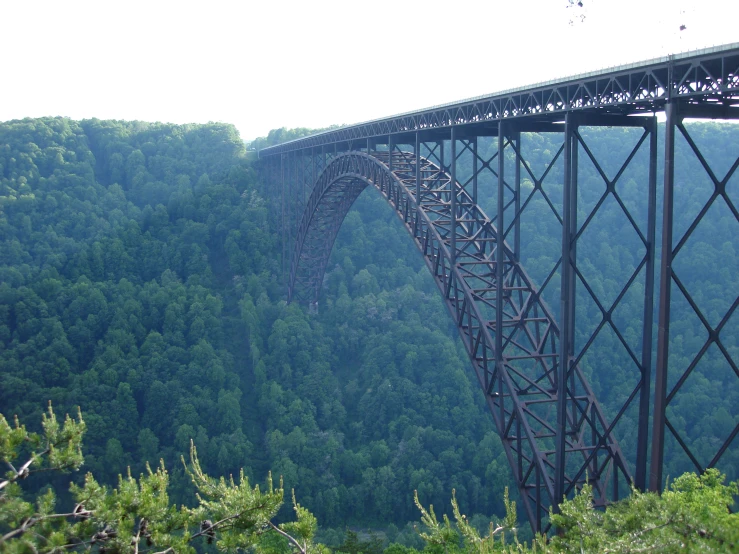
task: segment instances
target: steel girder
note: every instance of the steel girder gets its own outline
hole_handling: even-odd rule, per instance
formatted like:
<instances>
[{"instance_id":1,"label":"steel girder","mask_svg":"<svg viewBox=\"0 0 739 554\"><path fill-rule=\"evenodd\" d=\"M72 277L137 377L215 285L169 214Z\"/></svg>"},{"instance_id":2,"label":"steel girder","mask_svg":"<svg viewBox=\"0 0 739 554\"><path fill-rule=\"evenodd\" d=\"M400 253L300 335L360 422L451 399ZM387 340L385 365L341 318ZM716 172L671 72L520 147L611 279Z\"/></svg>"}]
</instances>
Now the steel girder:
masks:
<instances>
[{"instance_id":1,"label":"steel girder","mask_svg":"<svg viewBox=\"0 0 739 554\"><path fill-rule=\"evenodd\" d=\"M617 497L619 484L632 482L627 463L613 435L613 424L607 420L578 365L567 362L567 370L562 372L559 327L512 248L502 241L494 224L452 176L427 158L395 149L382 152L350 152L336 156L317 180L298 229L290 274L289 298L316 303L330 251L344 216L366 185L374 186L385 196L413 238L435 280L464 343L500 435L529 519L535 531L541 531L546 510L587 482L593 486L596 503L601 505Z\"/></svg>"},{"instance_id":2,"label":"steel girder","mask_svg":"<svg viewBox=\"0 0 739 554\"><path fill-rule=\"evenodd\" d=\"M315 147L326 147L340 143L350 149L365 139L419 131L430 131L456 126L476 125L510 119L529 118L541 120L551 120L553 116L562 118L565 113L578 111L622 114L647 114L664 108L668 102L676 100L711 110L712 114L703 117L720 117L739 104L739 42L729 45L665 57L516 89L362 123L320 133L267 148L261 151L259 156L269 156L299 149Z\"/></svg>"}]
</instances>

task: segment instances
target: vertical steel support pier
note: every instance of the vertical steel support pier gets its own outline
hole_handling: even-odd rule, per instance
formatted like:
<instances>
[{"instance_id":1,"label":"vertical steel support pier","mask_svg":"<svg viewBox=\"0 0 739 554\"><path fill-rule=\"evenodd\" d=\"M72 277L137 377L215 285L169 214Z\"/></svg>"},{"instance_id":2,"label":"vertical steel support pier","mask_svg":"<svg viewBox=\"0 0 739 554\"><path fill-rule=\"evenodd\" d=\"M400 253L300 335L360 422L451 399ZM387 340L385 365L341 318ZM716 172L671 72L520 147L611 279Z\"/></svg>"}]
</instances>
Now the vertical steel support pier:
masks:
<instances>
[{"instance_id":1,"label":"vertical steel support pier","mask_svg":"<svg viewBox=\"0 0 739 554\"><path fill-rule=\"evenodd\" d=\"M452 271L456 268L457 258L457 197L458 185L456 177L457 158L456 151L456 142L455 129L453 126L450 131L451 161L450 205L450 221L451 243L451 265ZM444 152L444 146L442 141L441 146L441 168L444 172L443 156Z\"/></svg>"},{"instance_id":2,"label":"vertical steel support pier","mask_svg":"<svg viewBox=\"0 0 739 554\"><path fill-rule=\"evenodd\" d=\"M503 232L505 228L504 216L505 212L505 179L504 175L505 165L505 123L501 121L498 125L497 141L498 176L497 183L496 220L497 226L500 231L496 238L495 247L495 355L495 371L498 376L497 388L499 397L503 397L504 392L503 381L503 376L506 370L504 366L504 337L503 328L504 324L505 268L506 259ZM504 420L504 402L500 402L500 418Z\"/></svg>"},{"instance_id":3,"label":"vertical steel support pier","mask_svg":"<svg viewBox=\"0 0 739 554\"><path fill-rule=\"evenodd\" d=\"M642 342L642 376L639 411L635 477L634 484L640 490L645 491L647 487L647 456L649 431L648 427L650 411L650 385L651 381L654 283L656 244L656 197L657 165L657 120L654 116L647 126L649 137L649 173L647 218L646 263Z\"/></svg>"},{"instance_id":4,"label":"vertical steel support pier","mask_svg":"<svg viewBox=\"0 0 739 554\"><path fill-rule=\"evenodd\" d=\"M571 359L574 354L573 346L575 294L574 269L576 262L576 251L574 238L577 222L577 146L575 134L576 125L574 113L567 113L565 120L564 143L564 166L562 234L560 317L560 348L557 372L557 419L555 469L555 483L554 502L556 507L565 495L565 467L566 437L568 432L567 411L567 390L570 371Z\"/></svg>"},{"instance_id":5,"label":"vertical steel support pier","mask_svg":"<svg viewBox=\"0 0 739 554\"><path fill-rule=\"evenodd\" d=\"M673 246L674 180L675 142L675 130L678 119L678 104L673 101L667 104L665 108L666 121L665 128L664 169L664 190L660 284L657 355L655 373L655 390L653 420L652 446L649 487L653 491L661 491L663 479L662 473L664 457L664 443L667 385L671 288L672 279L671 273Z\"/></svg>"}]
</instances>

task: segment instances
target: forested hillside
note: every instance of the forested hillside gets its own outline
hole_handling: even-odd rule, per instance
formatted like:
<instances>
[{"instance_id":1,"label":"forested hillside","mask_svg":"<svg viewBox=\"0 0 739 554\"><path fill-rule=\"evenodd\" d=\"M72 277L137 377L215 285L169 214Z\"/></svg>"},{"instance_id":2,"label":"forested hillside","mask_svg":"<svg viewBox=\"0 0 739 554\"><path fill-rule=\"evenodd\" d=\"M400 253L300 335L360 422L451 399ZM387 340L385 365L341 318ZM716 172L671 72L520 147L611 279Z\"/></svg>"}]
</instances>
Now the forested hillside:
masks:
<instances>
[{"instance_id":1,"label":"forested hillside","mask_svg":"<svg viewBox=\"0 0 739 554\"><path fill-rule=\"evenodd\" d=\"M261 479L271 469L318 518L323 528L376 527L409 544L419 540L404 524L419 519L412 492L417 489L421 503L446 506L452 490L472 522L486 525L482 515L504 514L503 491L510 479L507 461L453 328L422 260L385 201L370 189L361 196L342 227L329 263L320 313L312 314L284 302L279 239L268 207L273 193L261 184L235 128L224 124L184 125L50 118L0 123L0 410L33 423L51 400L59 414L81 408L86 421L85 464L101 480L112 484L128 464L137 475L148 461L165 460L176 500L190 495L179 459L193 438L204 469L214 475L235 473L243 466L251 478ZM714 323L725 314L737 291L736 222L724 204L716 207L676 263L685 263L686 283ZM690 430L696 452L727 436L739 421L737 378L714 346L675 402L675 420ZM578 254L593 261L586 277L611 301L618 285L634 268L638 247L621 219L611 220L607 216ZM535 198L523 232L528 242L524 260L535 279L543 280L558 256L559 231L542 198ZM627 376L620 361L627 355L610 332L583 364L606 407L616 404ZM673 359L692 357L702 345L700 326L683 305L675 307ZM685 229L706 200L706 180L693 163L680 186L687 199L681 206L680 228ZM703 142L739 143L737 129L707 125L695 127ZM557 151L556 139L531 135L535 164ZM692 468L672 445L665 473L675 476ZM615 316L629 340L641 323L638 311ZM732 448L720 469L737 479L739 449ZM625 449L633 448L636 424L628 416L623 425ZM644 191L624 180L624 199L635 204ZM598 311L584 298L577 314L587 323ZM685 261L697 258L718 272L696 271ZM711 148L721 165L736 149ZM558 170L553 170L548 188L556 205ZM737 360L735 333L729 331L725 340ZM545 292L555 310L558 289ZM584 207L597 200L584 194ZM735 195L736 176L727 185Z\"/></svg>"},{"instance_id":2,"label":"forested hillside","mask_svg":"<svg viewBox=\"0 0 739 554\"><path fill-rule=\"evenodd\" d=\"M415 251L380 198L367 195L346 222L329 279L332 308L314 317L283 301L277 233L269 226L267 206L234 128L224 125L179 126L93 120L78 122L57 118L0 124L2 271L0 282L0 403L5 413L16 413L25 421L36 421L49 399L61 414L80 405L88 426L85 448L85 467L109 483L131 463L135 474L162 457L171 471L175 494L185 487L179 460L193 437L205 469L214 474L229 474L244 466L253 477L274 470L326 527L399 525L418 518L411 491L417 488L424 502L446 503L452 488L469 514L502 511L502 491L508 480L508 465L439 301Z\"/></svg>"}]
</instances>

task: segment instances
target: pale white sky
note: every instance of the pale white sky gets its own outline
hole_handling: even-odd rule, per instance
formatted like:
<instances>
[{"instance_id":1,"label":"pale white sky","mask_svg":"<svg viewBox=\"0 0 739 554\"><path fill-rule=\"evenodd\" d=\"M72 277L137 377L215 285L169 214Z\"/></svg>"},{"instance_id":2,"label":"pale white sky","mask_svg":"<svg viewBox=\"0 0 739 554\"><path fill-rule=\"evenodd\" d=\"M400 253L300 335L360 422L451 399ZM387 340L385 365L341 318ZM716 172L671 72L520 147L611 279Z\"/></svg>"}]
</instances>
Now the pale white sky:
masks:
<instances>
[{"instance_id":1,"label":"pale white sky","mask_svg":"<svg viewBox=\"0 0 739 554\"><path fill-rule=\"evenodd\" d=\"M76 119L90 118L185 122L225 121L237 125L244 140L260 136L277 127L321 127L336 123L353 123L532 83L687 50L738 41L739 1L727 0L583 0L585 10L567 9L568 0L328 1L188 1L128 0L66 1L0 0L0 120L61 114ZM584 22L569 23L579 12L586 15Z\"/></svg>"}]
</instances>

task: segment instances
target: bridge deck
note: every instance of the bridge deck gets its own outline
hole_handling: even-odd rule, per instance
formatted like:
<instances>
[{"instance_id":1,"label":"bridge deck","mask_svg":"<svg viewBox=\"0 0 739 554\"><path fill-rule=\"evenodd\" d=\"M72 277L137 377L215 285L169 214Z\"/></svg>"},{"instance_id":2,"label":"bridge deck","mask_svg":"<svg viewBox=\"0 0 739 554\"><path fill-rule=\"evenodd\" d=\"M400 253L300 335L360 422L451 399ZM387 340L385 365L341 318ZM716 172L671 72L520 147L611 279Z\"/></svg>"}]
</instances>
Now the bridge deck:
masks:
<instances>
[{"instance_id":1,"label":"bridge deck","mask_svg":"<svg viewBox=\"0 0 739 554\"><path fill-rule=\"evenodd\" d=\"M527 118L535 122L561 121L567 112L580 111L602 114L632 115L662 111L667 102L679 98L696 116L727 119L737 116L733 112L739 104L739 42L727 45L659 58L514 89L348 126L298 139L263 149L258 156L265 157L308 148L323 147L339 143L349 144L405 133L424 132L429 139L431 132L455 126L490 126L492 131L500 120ZM481 136L478 129L474 135Z\"/></svg>"}]
</instances>

